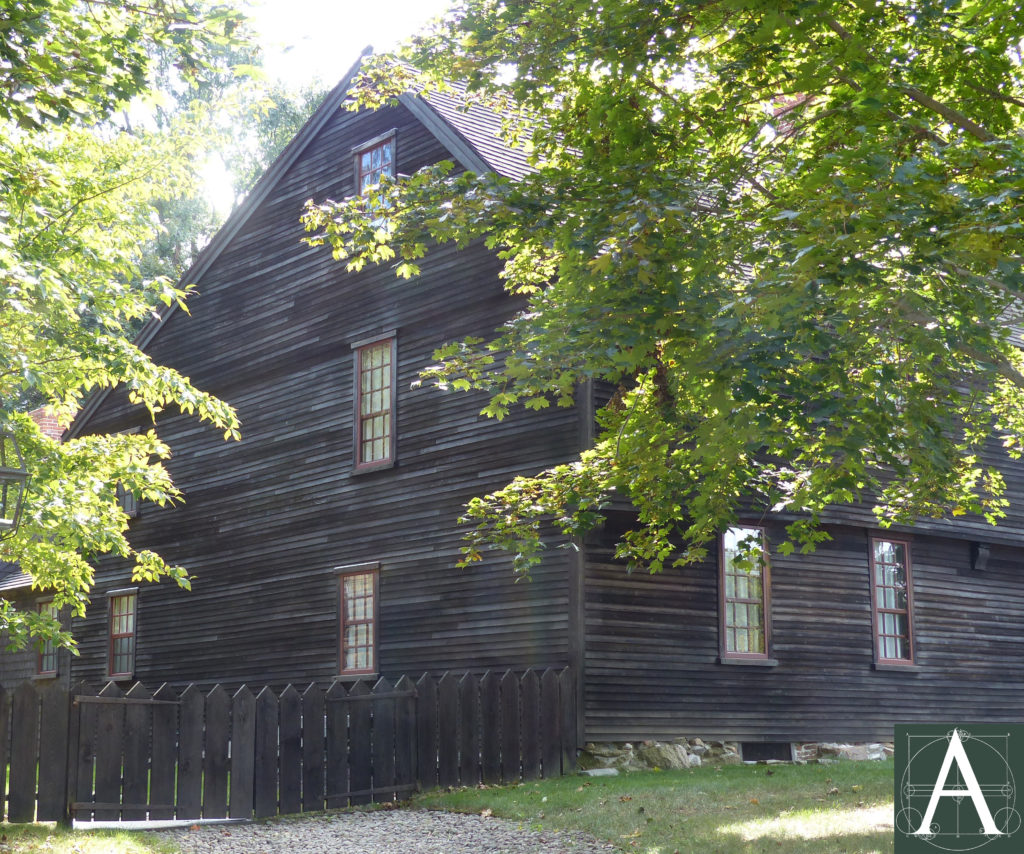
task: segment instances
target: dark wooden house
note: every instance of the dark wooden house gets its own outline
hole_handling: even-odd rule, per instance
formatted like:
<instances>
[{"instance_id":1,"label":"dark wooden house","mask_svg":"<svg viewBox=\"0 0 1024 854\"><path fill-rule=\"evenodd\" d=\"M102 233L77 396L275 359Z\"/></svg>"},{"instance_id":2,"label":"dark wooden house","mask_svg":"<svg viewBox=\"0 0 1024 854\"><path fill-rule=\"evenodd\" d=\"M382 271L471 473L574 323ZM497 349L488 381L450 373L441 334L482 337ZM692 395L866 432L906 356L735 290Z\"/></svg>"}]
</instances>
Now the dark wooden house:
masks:
<instances>
[{"instance_id":1,"label":"dark wooden house","mask_svg":"<svg viewBox=\"0 0 1024 854\"><path fill-rule=\"evenodd\" d=\"M728 532L707 562L653 576L626 572L611 554L619 513L580 550L551 548L529 583L514 583L510 560L495 553L469 571L454 569L461 541L455 522L466 499L576 455L592 431L593 391L583 390L576 408L516 413L499 423L479 417L482 399L413 384L437 344L468 335L486 336L515 309L498 278L499 262L481 245L433 250L417 283L400 282L387 266L348 273L325 249L305 246L298 216L305 201L355 194L384 169L406 174L445 158L467 169L522 176L526 159L499 143L496 117L478 108L461 113L452 98L405 96L397 106L355 113L340 108L349 79L336 88L229 220L186 277L199 285L191 316L172 310L142 333L144 349L238 408L244 439L232 444L188 416L162 415L156 427L175 452L169 467L187 502L168 510L142 504L132 524L132 539L189 568L194 577L191 593L167 584L135 586L118 562L100 561L89 616L74 626L82 655L72 662L74 680L276 684L446 671L570 666L578 684L581 742L700 735L751 741L888 740L897 720L1017 720L1024 705L1024 511L1016 504L1005 528L937 522L910 530L877 530L869 514L855 508L828 521L832 540L810 556L781 556L770 546L781 538L782 521L756 522ZM93 399L73 431L119 431L147 426L145 413L116 391ZM761 575L735 572L730 550L745 536L764 542L768 558ZM1021 496L1019 470L1008 471L1013 499Z\"/></svg>"}]
</instances>

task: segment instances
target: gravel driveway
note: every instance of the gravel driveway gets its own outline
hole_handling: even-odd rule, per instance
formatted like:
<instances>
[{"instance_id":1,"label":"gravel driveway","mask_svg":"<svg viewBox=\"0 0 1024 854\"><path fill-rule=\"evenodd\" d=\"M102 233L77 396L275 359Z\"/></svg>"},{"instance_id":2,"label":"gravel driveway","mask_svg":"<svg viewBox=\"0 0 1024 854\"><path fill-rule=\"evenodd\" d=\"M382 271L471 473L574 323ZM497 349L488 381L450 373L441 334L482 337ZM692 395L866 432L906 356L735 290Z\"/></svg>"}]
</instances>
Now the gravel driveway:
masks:
<instances>
[{"instance_id":1,"label":"gravel driveway","mask_svg":"<svg viewBox=\"0 0 1024 854\"><path fill-rule=\"evenodd\" d=\"M490 817L429 811L399 809L322 815L281 819L251 824L209 825L155 832L178 841L184 854L479 854L592 854L617 850L612 846L581 834L533 830L521 823Z\"/></svg>"}]
</instances>

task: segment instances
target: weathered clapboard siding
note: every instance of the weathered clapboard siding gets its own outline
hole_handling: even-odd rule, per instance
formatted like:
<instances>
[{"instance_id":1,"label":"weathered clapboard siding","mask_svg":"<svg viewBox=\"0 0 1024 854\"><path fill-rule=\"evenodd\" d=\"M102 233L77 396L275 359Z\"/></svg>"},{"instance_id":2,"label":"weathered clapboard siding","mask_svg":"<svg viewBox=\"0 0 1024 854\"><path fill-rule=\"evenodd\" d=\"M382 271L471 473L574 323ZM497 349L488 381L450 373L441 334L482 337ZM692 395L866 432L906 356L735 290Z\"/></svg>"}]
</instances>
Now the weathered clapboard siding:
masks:
<instances>
[{"instance_id":1,"label":"weathered clapboard siding","mask_svg":"<svg viewBox=\"0 0 1024 854\"><path fill-rule=\"evenodd\" d=\"M829 527L834 539L811 556L771 556L773 667L719 665L715 554L702 564L653 575L625 573L623 567L592 549L586 572L586 739L617 740L702 734L745 740L890 739L895 721L954 720L1011 721L1024 705L1024 581L1018 572L1024 549L996 548L985 573L970 572L968 543L924 534L912 536L915 667L901 672L873 668L867 529ZM781 525L768 526L774 544L782 539Z\"/></svg>"},{"instance_id":2,"label":"weathered clapboard siding","mask_svg":"<svg viewBox=\"0 0 1024 854\"><path fill-rule=\"evenodd\" d=\"M454 570L461 543L454 523L465 500L504 484L515 473L533 471L572 455L579 429L574 410L514 414L501 423L479 417L483 397L411 387L436 346L455 337L489 334L515 307L496 278L500 263L479 244L460 251L443 246L426 259L420 281L402 282L388 266L349 273L322 248L305 247L297 217L306 198L340 197L352 192L351 147L396 127L398 169L405 174L450 155L399 106L364 115L338 111L203 277L189 316L173 314L147 350L239 408L244 440L225 444L217 432L173 413L161 416L157 430L175 451L169 467L187 502L169 511L145 505L132 526L132 539L187 567L196 576L190 593L167 584L142 586L139 596L136 676L151 682L279 683L297 679L326 682L338 673L338 566L380 561L379 655L381 673L566 665L567 553L556 549L528 584L515 584L507 557L490 557L469 571ZM352 342L396 329L398 362L397 465L390 470L352 474ZM101 680L106 663L106 590L125 585L125 569L115 561L100 561L94 606L78 631L82 655L75 663L75 678ZM144 415L114 393L89 422L91 430L115 430L144 422Z\"/></svg>"}]
</instances>

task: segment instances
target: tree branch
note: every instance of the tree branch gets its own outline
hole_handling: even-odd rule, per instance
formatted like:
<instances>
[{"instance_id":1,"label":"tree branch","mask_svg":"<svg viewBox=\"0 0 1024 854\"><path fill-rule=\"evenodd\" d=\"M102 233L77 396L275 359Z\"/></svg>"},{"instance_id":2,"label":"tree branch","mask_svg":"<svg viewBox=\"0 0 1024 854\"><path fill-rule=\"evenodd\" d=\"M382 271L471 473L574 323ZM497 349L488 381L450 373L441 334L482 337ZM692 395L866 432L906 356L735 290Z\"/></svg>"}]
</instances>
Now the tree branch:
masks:
<instances>
[{"instance_id":1,"label":"tree branch","mask_svg":"<svg viewBox=\"0 0 1024 854\"><path fill-rule=\"evenodd\" d=\"M1019 99L982 86L970 80L963 81L968 87L1001 101L1019 106L1024 108L1024 100Z\"/></svg>"}]
</instances>

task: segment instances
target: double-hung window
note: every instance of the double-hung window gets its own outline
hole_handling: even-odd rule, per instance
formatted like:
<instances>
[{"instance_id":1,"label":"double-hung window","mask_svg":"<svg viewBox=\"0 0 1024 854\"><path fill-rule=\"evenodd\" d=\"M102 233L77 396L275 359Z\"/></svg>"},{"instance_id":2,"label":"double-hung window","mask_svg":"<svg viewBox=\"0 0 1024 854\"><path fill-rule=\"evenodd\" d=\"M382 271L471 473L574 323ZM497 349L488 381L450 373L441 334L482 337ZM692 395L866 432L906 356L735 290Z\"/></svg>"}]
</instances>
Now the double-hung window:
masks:
<instances>
[{"instance_id":1,"label":"double-hung window","mask_svg":"<svg viewBox=\"0 0 1024 854\"><path fill-rule=\"evenodd\" d=\"M384 467L393 464L395 455L395 421L396 351L395 338L391 336L369 342L353 345L354 353L355 399L354 428L355 460L357 470Z\"/></svg>"},{"instance_id":2,"label":"double-hung window","mask_svg":"<svg viewBox=\"0 0 1024 854\"><path fill-rule=\"evenodd\" d=\"M763 530L759 527L737 526L728 529L721 535L719 568L720 614L720 653L722 660L768 660L770 636L768 564Z\"/></svg>"},{"instance_id":3,"label":"double-hung window","mask_svg":"<svg viewBox=\"0 0 1024 854\"><path fill-rule=\"evenodd\" d=\"M360 195L366 195L371 189L380 183L382 176L395 177L395 132L391 131L383 135L368 141L353 150L355 171L355 180L357 191Z\"/></svg>"},{"instance_id":4,"label":"double-hung window","mask_svg":"<svg viewBox=\"0 0 1024 854\"><path fill-rule=\"evenodd\" d=\"M889 664L904 665L913 663L912 632L912 610L910 544L905 541L875 538L871 540L871 577L875 660L877 664Z\"/></svg>"},{"instance_id":5,"label":"double-hung window","mask_svg":"<svg viewBox=\"0 0 1024 854\"><path fill-rule=\"evenodd\" d=\"M129 678L133 676L135 667L137 608L137 591L133 589L111 591L108 595L108 674L109 678Z\"/></svg>"},{"instance_id":6,"label":"double-hung window","mask_svg":"<svg viewBox=\"0 0 1024 854\"><path fill-rule=\"evenodd\" d=\"M339 572L340 615L339 638L339 671L341 675L353 675L370 674L376 672L376 632L377 608L378 563L341 568Z\"/></svg>"},{"instance_id":7,"label":"double-hung window","mask_svg":"<svg viewBox=\"0 0 1024 854\"><path fill-rule=\"evenodd\" d=\"M57 648L52 640L45 640L39 649L37 660L37 675L47 677L57 676ZM38 613L59 621L59 609L52 600L39 602L37 606Z\"/></svg>"}]
</instances>

